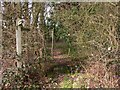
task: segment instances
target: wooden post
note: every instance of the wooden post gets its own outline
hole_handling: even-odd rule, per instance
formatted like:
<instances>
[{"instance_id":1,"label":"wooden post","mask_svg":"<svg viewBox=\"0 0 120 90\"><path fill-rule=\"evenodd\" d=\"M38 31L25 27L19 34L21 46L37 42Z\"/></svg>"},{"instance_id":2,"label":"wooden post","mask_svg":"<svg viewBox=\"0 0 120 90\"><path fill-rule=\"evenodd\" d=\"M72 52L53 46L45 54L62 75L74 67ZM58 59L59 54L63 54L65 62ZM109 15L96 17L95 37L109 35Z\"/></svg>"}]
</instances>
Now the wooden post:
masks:
<instances>
[{"instance_id":1,"label":"wooden post","mask_svg":"<svg viewBox=\"0 0 120 90\"><path fill-rule=\"evenodd\" d=\"M22 21L19 17L16 21L16 27L17 25L16 34L16 47L17 57L18 55L17 60L19 60L15 63L17 63L17 67L20 68L21 68L22 64L21 60L20 62L21 56L22 47L21 42L21 33Z\"/></svg>"},{"instance_id":2,"label":"wooden post","mask_svg":"<svg viewBox=\"0 0 120 90\"><path fill-rule=\"evenodd\" d=\"M19 18L16 20L16 27L17 25L16 34L16 47L17 57L18 55L17 59L18 59L17 63L17 67L20 68L21 68L22 64L22 61L20 61L21 57L22 50L21 37L21 31L30 31L30 29L28 28L23 27L22 23L23 25L23 20Z\"/></svg>"},{"instance_id":3,"label":"wooden post","mask_svg":"<svg viewBox=\"0 0 120 90\"><path fill-rule=\"evenodd\" d=\"M53 52L54 44L54 30L52 30L52 45L51 50L52 57L53 59L53 54L54 50Z\"/></svg>"},{"instance_id":4,"label":"wooden post","mask_svg":"<svg viewBox=\"0 0 120 90\"><path fill-rule=\"evenodd\" d=\"M21 56L21 52L22 48L21 43L21 26L19 25L17 25L16 36L16 51L18 56ZM20 19L17 19L17 21L18 23Z\"/></svg>"}]
</instances>

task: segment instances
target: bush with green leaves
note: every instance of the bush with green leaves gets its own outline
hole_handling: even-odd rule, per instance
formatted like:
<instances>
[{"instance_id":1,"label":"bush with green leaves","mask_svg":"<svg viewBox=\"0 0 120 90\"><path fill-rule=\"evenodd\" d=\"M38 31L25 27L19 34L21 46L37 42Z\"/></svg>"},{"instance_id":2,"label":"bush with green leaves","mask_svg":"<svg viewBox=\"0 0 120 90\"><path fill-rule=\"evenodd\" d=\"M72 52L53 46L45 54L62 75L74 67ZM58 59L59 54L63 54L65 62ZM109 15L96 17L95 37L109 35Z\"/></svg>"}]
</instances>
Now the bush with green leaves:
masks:
<instances>
[{"instance_id":1,"label":"bush with green leaves","mask_svg":"<svg viewBox=\"0 0 120 90\"><path fill-rule=\"evenodd\" d=\"M43 75L39 65L38 66L38 62L37 64L29 65L27 63L28 67L26 68L17 68L19 69L12 68L5 70L4 74L2 75L4 76L2 82L3 83L2 88L4 90L9 89L13 90L14 89L34 89L38 88L37 89L42 87L41 79L42 75ZM38 71L39 69L39 73Z\"/></svg>"},{"instance_id":2,"label":"bush with green leaves","mask_svg":"<svg viewBox=\"0 0 120 90\"><path fill-rule=\"evenodd\" d=\"M117 36L116 29L117 31L118 15L118 8L117 3L78 3L76 2L74 6L74 3L61 3L55 6L55 13L52 18L57 21L63 22L62 23L62 25L67 28L71 38L72 38L72 47L77 47L77 53L74 55L78 54L77 57L78 58L84 58L91 57L91 55L95 55L94 56L97 54L99 56L103 56L107 53L117 53L118 49L118 41L116 40Z\"/></svg>"},{"instance_id":3,"label":"bush with green leaves","mask_svg":"<svg viewBox=\"0 0 120 90\"><path fill-rule=\"evenodd\" d=\"M69 29L64 26L61 22L53 20L54 19L48 18L47 19L47 29L48 31L46 32L51 32L53 29L54 33L54 38L56 42L58 42L63 41L65 45L66 43L67 47L66 49L68 50L64 50L68 52L69 55L71 52L75 52L75 48L72 43L73 39L71 36L70 32L69 34ZM47 36L50 38L52 38L50 34Z\"/></svg>"}]
</instances>

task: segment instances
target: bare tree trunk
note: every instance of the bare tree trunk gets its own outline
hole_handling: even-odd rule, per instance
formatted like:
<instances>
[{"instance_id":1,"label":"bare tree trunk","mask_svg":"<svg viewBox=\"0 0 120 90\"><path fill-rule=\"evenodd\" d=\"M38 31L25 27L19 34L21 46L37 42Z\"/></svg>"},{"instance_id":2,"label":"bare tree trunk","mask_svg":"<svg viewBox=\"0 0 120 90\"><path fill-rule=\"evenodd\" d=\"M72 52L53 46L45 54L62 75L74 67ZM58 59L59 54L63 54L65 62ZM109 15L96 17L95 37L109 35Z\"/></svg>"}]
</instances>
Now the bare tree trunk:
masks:
<instances>
[{"instance_id":1,"label":"bare tree trunk","mask_svg":"<svg viewBox=\"0 0 120 90\"><path fill-rule=\"evenodd\" d=\"M29 48L30 42L29 44L29 39L30 35L29 37L29 32L23 32L23 36L22 34L25 47L25 51L23 57L26 57L27 62L26 60L25 62L27 63L28 62L30 58L29 51L30 51ZM24 25L25 24L24 26L27 28L30 28L30 13L28 8L29 4L28 0L26 1L28 2L24 2L24 4L22 8L24 10L23 14L25 21ZM24 48L23 47L23 49L24 49Z\"/></svg>"},{"instance_id":2,"label":"bare tree trunk","mask_svg":"<svg viewBox=\"0 0 120 90\"><path fill-rule=\"evenodd\" d=\"M44 15L45 5L43 4L41 4L41 8L40 17L40 22L41 20L40 26L41 28L40 29L42 33L42 37L43 43L42 42L43 49L43 53L44 55L43 56L45 60L46 56L46 48L45 35L45 20Z\"/></svg>"},{"instance_id":3,"label":"bare tree trunk","mask_svg":"<svg viewBox=\"0 0 120 90\"><path fill-rule=\"evenodd\" d=\"M0 4L0 60L2 57L2 30L3 32L2 27L2 11L1 2Z\"/></svg>"},{"instance_id":4,"label":"bare tree trunk","mask_svg":"<svg viewBox=\"0 0 120 90\"><path fill-rule=\"evenodd\" d=\"M2 11L1 2L0 4L0 60L1 62L2 56ZM0 65L0 86L2 83L3 73L2 75L3 71L2 68L3 70L2 65ZM2 63L0 63L0 64L1 64Z\"/></svg>"}]
</instances>

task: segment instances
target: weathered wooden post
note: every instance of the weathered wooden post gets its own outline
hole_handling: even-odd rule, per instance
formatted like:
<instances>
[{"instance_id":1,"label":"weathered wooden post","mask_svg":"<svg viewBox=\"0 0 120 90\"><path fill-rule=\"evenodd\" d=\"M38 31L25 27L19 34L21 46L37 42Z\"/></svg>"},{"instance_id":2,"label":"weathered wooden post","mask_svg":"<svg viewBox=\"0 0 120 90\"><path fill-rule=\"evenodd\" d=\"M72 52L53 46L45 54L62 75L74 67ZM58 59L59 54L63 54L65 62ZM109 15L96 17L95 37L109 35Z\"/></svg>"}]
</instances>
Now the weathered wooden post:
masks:
<instances>
[{"instance_id":1,"label":"weathered wooden post","mask_svg":"<svg viewBox=\"0 0 120 90\"><path fill-rule=\"evenodd\" d=\"M20 68L21 68L22 64L22 62L20 62L21 56L22 47L21 42L21 31L22 23L22 19L18 18L17 17L16 24L17 27L16 32L16 50L17 56L17 60L16 64L17 62L17 67Z\"/></svg>"},{"instance_id":2,"label":"weathered wooden post","mask_svg":"<svg viewBox=\"0 0 120 90\"><path fill-rule=\"evenodd\" d=\"M54 58L53 56L54 50L53 52L54 44L54 30L52 30L52 45L51 49L52 59Z\"/></svg>"},{"instance_id":3,"label":"weathered wooden post","mask_svg":"<svg viewBox=\"0 0 120 90\"><path fill-rule=\"evenodd\" d=\"M19 17L16 21L17 28L16 33L16 51L18 56L21 56L21 52L22 48L21 43L21 33L22 21Z\"/></svg>"},{"instance_id":4,"label":"weathered wooden post","mask_svg":"<svg viewBox=\"0 0 120 90\"><path fill-rule=\"evenodd\" d=\"M23 27L23 20L19 18L17 18L16 23L17 28L16 31L16 50L18 58L16 59L18 59L17 66L19 68L21 68L22 64L21 60L20 62L22 52L22 48L21 39L21 35L22 33L20 32L25 31L29 31L31 29Z\"/></svg>"}]
</instances>

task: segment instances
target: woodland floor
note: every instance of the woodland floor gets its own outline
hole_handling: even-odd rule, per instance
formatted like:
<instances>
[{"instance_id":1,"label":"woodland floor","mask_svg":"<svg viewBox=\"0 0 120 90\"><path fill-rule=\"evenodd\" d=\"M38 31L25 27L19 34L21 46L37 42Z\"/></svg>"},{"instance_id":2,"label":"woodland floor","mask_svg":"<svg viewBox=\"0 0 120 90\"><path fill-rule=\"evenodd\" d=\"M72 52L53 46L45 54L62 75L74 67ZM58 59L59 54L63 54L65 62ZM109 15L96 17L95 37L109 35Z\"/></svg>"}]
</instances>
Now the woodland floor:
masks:
<instances>
[{"instance_id":1,"label":"woodland floor","mask_svg":"<svg viewBox=\"0 0 120 90\"><path fill-rule=\"evenodd\" d=\"M106 71L104 67L104 64L100 62L89 61L87 62L80 60L72 60L69 56L69 55L64 53L64 48L66 47L62 44L64 43L57 43L56 47L54 49L54 54L53 56L54 58L51 63L56 63L56 64L52 66L52 67L48 69L46 73L47 73L46 76L43 81L45 81L43 87L44 88L89 88L93 88L101 86L102 87L119 87L118 84L119 83L118 78L120 77L109 76L107 76L111 78L107 80L105 76L106 75ZM62 47L59 47L60 46Z\"/></svg>"},{"instance_id":2,"label":"woodland floor","mask_svg":"<svg viewBox=\"0 0 120 90\"><path fill-rule=\"evenodd\" d=\"M64 50L65 50L64 48L66 47L62 44L64 43L57 43L57 44L54 48L53 59L51 63L55 63L55 65L54 65L50 68L47 70L45 79L44 80L45 82L43 83L45 83L43 87L48 88L75 88L76 86L73 86L75 80L75 78L76 80L78 75L83 75L83 76L87 75L83 73L85 72L83 67L80 65L84 63L80 61L73 61L67 53L66 55ZM83 84L77 86L78 87L83 86L81 85Z\"/></svg>"},{"instance_id":3,"label":"woodland floor","mask_svg":"<svg viewBox=\"0 0 120 90\"><path fill-rule=\"evenodd\" d=\"M46 72L44 73L46 74L41 81L42 81L43 85L41 86L44 88L87 88L87 87L91 88L100 87L98 86L105 87L120 87L118 83L119 83L118 78L120 77L114 77L108 76L112 78L108 79L106 79L106 71L103 64L100 62L93 62L95 61L88 62L84 62L81 60L72 60L69 55L65 53L65 51L66 45L63 45L63 43L57 43L55 47L54 46L53 61L52 59L49 63L48 61L48 66L51 66L49 67L48 67ZM0 79L1 79L3 71L2 72L2 68L1 67L0 74ZM1 65L5 63L4 61L1 61ZM3 65L4 67L5 69L5 65Z\"/></svg>"},{"instance_id":4,"label":"woodland floor","mask_svg":"<svg viewBox=\"0 0 120 90\"><path fill-rule=\"evenodd\" d=\"M66 52L63 50L63 49L67 46L62 44L64 43L56 43L58 44L54 47L53 60L52 59L50 63L54 63L54 65L47 70L46 75L46 76L43 81L46 81L43 83L45 83L43 87L48 88L59 88L67 88L67 86L64 87L64 85L63 86L63 87L62 86L61 84L63 83L64 84L64 83L64 79L68 79L72 81L73 81L73 79L72 75L76 74L74 73L80 73L78 72L84 73L84 71L83 67L81 67L82 62L78 61L72 61L69 55L64 53ZM68 84L68 88L72 86L71 85L69 86ZM68 83L69 85L69 80Z\"/></svg>"}]
</instances>

